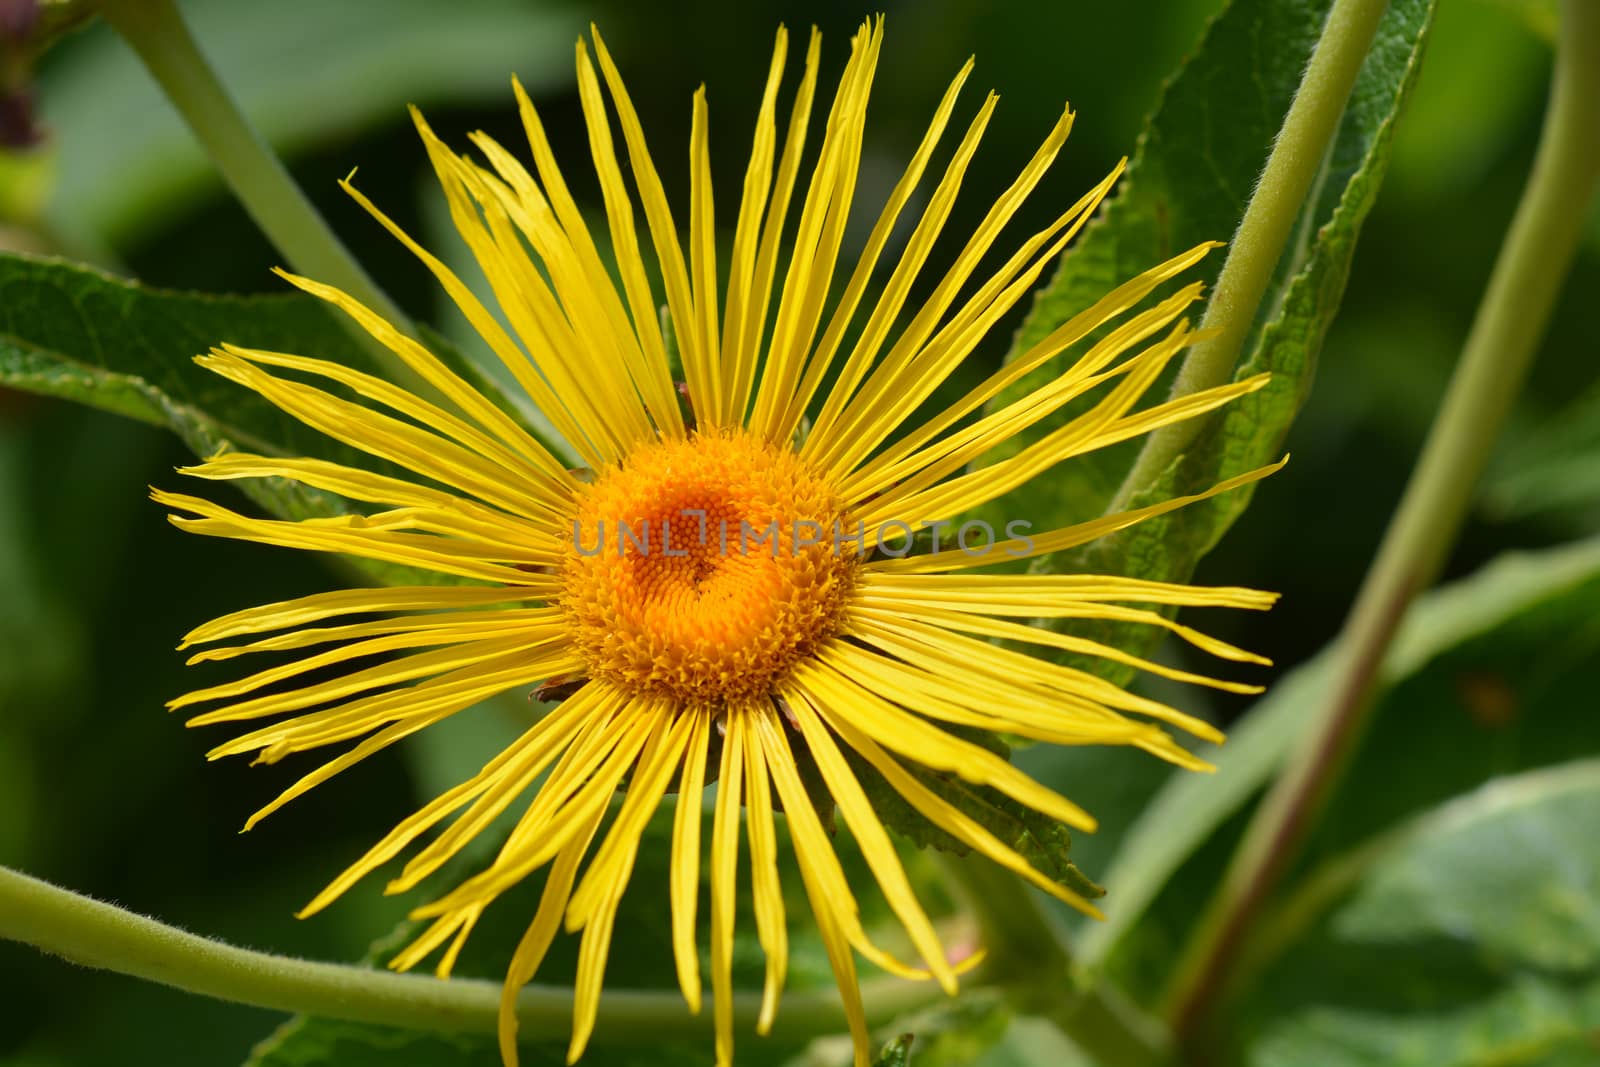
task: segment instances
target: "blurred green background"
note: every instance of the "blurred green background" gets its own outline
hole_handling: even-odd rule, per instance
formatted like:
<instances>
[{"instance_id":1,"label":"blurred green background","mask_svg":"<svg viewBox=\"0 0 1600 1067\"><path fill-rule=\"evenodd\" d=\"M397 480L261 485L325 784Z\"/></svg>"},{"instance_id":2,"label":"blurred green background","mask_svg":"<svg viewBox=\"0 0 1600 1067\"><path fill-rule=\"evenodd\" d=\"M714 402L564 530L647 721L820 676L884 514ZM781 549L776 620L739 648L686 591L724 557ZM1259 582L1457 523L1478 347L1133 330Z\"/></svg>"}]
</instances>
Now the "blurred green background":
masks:
<instances>
[{"instance_id":1,"label":"blurred green background","mask_svg":"<svg viewBox=\"0 0 1600 1067\"><path fill-rule=\"evenodd\" d=\"M295 553L183 536L144 495L147 484L173 487L186 450L162 431L69 404L0 391L0 862L204 934L280 953L355 960L406 908L366 886L314 921L296 922L290 913L450 773L433 755L393 750L238 836L243 819L284 785L284 772L203 760L215 737L185 730L162 704L195 684L172 648L188 628L221 612L325 588L331 572ZM518 138L507 78L515 70L538 102L560 159L587 159L571 72L572 42L592 19L618 55L676 202L682 202L690 94L703 78L711 98L715 185L736 189L776 22L824 31L824 84L866 8L840 3L535 4L479 0L341 0L333 4L198 0L183 5L202 45L340 234L404 308L464 340L464 328L421 268L334 186L357 164L363 189L427 243L460 254L403 105L417 102L448 141L482 127L511 145ZM1217 633L1292 667L1335 633L1436 406L1532 156L1551 55L1536 5L1444 0L1384 189L1363 233L1341 315L1326 343L1314 392L1288 443L1294 463L1259 490L1251 511L1204 564L1199 579L1278 589L1285 597L1271 617L1217 619ZM1219 0L983 4L928 0L887 4L888 35L871 110L860 203L879 203L949 78L970 53L979 57L973 85L1001 93L1001 107L966 182L969 190L1003 189L1068 99L1079 115L1064 157L1017 225L1032 228L1128 154L1165 77L1193 45ZM4 240L19 248L64 254L158 286L241 292L282 290L267 270L280 261L222 186L127 49L105 27L94 24L50 52L37 74L44 147L8 168L35 168L36 197L13 175ZM1593 222L1528 388L1449 571L1463 575L1505 548L1551 545L1595 529L1600 510L1600 394L1592 386L1600 340L1600 227ZM8 942L0 946L0 1063L22 1067L148 1062L175 1066L237 1064L282 1018L77 968ZM1119 827L1112 783L1070 783L1093 811L1100 790L1110 835ZM960 200L949 232L969 230L988 203L977 193ZM1462 731L1494 730L1465 691L1455 697ZM989 365L1005 354L1012 320L979 353ZM479 755L470 732L457 742L461 761ZM578 184L587 207L599 203L593 184ZM1243 702L1213 709L1227 720Z\"/></svg>"}]
</instances>

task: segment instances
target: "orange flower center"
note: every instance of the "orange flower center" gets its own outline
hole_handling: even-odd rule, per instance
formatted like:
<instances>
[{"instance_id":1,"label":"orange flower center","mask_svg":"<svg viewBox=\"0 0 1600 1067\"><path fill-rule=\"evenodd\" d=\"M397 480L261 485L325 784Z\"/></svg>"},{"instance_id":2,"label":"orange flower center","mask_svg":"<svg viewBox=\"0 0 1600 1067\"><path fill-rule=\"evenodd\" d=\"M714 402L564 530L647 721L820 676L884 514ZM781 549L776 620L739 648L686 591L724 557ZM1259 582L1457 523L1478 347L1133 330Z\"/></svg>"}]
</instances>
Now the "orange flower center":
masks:
<instances>
[{"instance_id":1,"label":"orange flower center","mask_svg":"<svg viewBox=\"0 0 1600 1067\"><path fill-rule=\"evenodd\" d=\"M837 631L854 575L859 544L850 540L838 496L831 485L790 451L777 448L746 433L716 431L640 448L619 466L603 472L580 496L565 560L561 604L592 677L607 680L637 695L668 696L690 703L718 705L767 696L797 661Z\"/></svg>"}]
</instances>

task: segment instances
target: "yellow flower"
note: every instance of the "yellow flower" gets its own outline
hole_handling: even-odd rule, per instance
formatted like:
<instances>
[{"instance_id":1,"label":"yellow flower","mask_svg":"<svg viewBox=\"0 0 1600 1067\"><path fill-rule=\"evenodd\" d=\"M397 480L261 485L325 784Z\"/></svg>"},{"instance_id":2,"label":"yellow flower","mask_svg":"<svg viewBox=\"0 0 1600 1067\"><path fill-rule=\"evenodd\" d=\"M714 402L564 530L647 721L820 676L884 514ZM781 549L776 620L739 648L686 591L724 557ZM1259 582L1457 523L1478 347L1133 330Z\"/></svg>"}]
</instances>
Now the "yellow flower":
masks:
<instances>
[{"instance_id":1,"label":"yellow flower","mask_svg":"<svg viewBox=\"0 0 1600 1067\"><path fill-rule=\"evenodd\" d=\"M817 79L819 40L813 32L780 151L776 113L788 38L779 31L735 222L725 290L719 289L704 90L694 96L687 256L633 107L599 35L577 49L578 82L621 287L591 237L526 95L515 87L535 172L485 135L472 138L488 166L457 156L416 119L458 227L492 286L509 331L439 262L350 186L346 188L427 265L588 470L575 471L430 353L344 293L301 277L286 278L341 308L428 384L429 398L319 359L221 346L199 362L406 477L309 460L224 452L185 472L205 479L284 478L359 502L361 514L294 522L248 518L201 498L156 491L192 532L394 562L465 583L328 592L238 612L197 628L183 646L245 639L195 654L195 661L290 650L302 658L174 700L174 708L218 703L193 724L273 720L213 750L273 762L291 753L356 741L251 818L255 820L382 748L497 694L560 678L574 691L474 776L409 817L309 903L317 911L454 814L455 820L411 858L389 891L411 889L532 789L509 837L488 867L414 914L434 922L392 965L407 969L442 947L445 975L479 916L503 891L547 866L546 888L505 980L500 1037L505 1060L515 1062L515 995L534 975L559 928L581 933L570 1056L580 1056L592 1031L614 917L647 824L675 789L669 900L676 969L690 1009L701 1006L697 923L705 784L717 779L709 846L709 955L719 1064L732 1062L733 907L744 836L766 977L758 1030L770 1027L785 977L787 948L775 812L782 809L812 911L847 1007L859 1064L869 1053L854 957L956 988L956 975L846 754L872 767L916 810L970 848L1086 913L1095 909L922 784L912 767L956 774L1083 831L1095 826L1083 810L945 726L976 728L1061 744L1132 744L1185 767L1203 766L1158 725L1218 739L1203 721L999 642L1100 656L1170 677L1245 692L1020 619L1114 619L1165 627L1206 651L1235 661L1264 661L1173 622L1150 606L1267 607L1271 594L1088 575L993 574L992 565L1062 550L1270 473L1264 468L1195 496L1051 531L950 527L937 551L907 553L906 527L957 519L1068 458L1204 412L1262 385L1260 378L1134 409L1161 372L1197 336L1180 317L1200 292L1194 284L1139 312L1143 298L1206 254L1204 245L1127 281L929 420L907 423L1095 211L1122 166L984 279L973 274L999 233L1051 164L1072 124L1067 111L919 305L908 303L995 104L991 94L971 122L893 264L878 262L928 166L972 64L958 73L836 299L829 303L860 161L866 103L882 39L881 21L862 27L822 126L821 151L795 198ZM898 962L869 941L829 836L801 780L799 759L812 763L927 971ZM684 399L679 397L601 82L617 115L681 355ZM1010 457L970 471L1000 443L1086 395L1086 412ZM1099 339L1031 396L992 406L1007 387L1092 335Z\"/></svg>"}]
</instances>

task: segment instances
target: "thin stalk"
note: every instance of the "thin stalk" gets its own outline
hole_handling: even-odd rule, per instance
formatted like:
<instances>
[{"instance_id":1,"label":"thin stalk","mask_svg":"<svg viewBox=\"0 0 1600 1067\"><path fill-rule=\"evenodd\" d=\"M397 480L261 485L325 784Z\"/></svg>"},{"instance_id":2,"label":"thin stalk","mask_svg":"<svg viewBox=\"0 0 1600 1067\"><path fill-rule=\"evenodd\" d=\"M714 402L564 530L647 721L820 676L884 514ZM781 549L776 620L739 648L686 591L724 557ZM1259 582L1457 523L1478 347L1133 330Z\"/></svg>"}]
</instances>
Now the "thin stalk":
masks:
<instances>
[{"instance_id":1,"label":"thin stalk","mask_svg":"<svg viewBox=\"0 0 1600 1067\"><path fill-rule=\"evenodd\" d=\"M413 332L408 318L376 284L336 236L241 109L199 49L174 0L94 0L99 11L136 52L190 128L247 212L296 272L340 288L406 332ZM429 398L437 394L395 356L351 324L353 333L370 349L393 381Z\"/></svg>"},{"instance_id":2,"label":"thin stalk","mask_svg":"<svg viewBox=\"0 0 1600 1067\"><path fill-rule=\"evenodd\" d=\"M1576 249L1600 173L1600 2L1565 0L1549 106L1533 168L1437 418L1337 642L1340 659L1335 681L1312 716L1304 744L1257 810L1218 893L1199 924L1171 985L1170 1016L1179 1039L1201 1032L1232 980L1236 959L1263 906L1316 821L1369 719L1377 667L1413 597L1432 582L1468 511L1472 493L1499 430L1523 382Z\"/></svg>"},{"instance_id":3,"label":"thin stalk","mask_svg":"<svg viewBox=\"0 0 1600 1067\"><path fill-rule=\"evenodd\" d=\"M1098 1063L1123 1067L1154 1067L1167 1062L1170 1041L1160 1021L1146 1016L1102 977L1083 973L1074 963L1062 931L1041 907L1039 897L1017 877L980 857L971 855L961 858L943 857L945 869L957 884L964 902L977 918L990 972L1021 1009L1050 1019L1065 1036Z\"/></svg>"},{"instance_id":4,"label":"thin stalk","mask_svg":"<svg viewBox=\"0 0 1600 1067\"><path fill-rule=\"evenodd\" d=\"M483 980L395 974L384 970L293 959L221 944L0 867L0 939L17 940L91 968L107 969L209 997L274 1010L417 1030L495 1033L500 985ZM691 1015L677 992L607 989L600 1003L595 1042L649 1042L677 1036L709 1036L713 1025L708 1013ZM772 1032L784 1038L844 1031L849 1024L841 1002L833 990L787 993ZM870 1023L881 1023L944 998L935 983L885 978L863 983L862 993ZM521 991L518 1014L523 1033L565 1033L572 1018L573 994L568 988L534 985ZM735 995L736 1025L753 1028L759 1015L761 996L753 993Z\"/></svg>"},{"instance_id":5,"label":"thin stalk","mask_svg":"<svg viewBox=\"0 0 1600 1067\"><path fill-rule=\"evenodd\" d=\"M1190 348L1174 382L1171 395L1176 398L1227 383L1280 260L1327 158L1350 94L1387 5L1387 0L1335 0L1260 178L1236 232L1204 314L1201 329L1217 331L1213 338ZM1135 494L1152 483L1200 432L1205 419L1189 419L1163 428L1149 435L1135 464L1121 484L1108 512L1124 511Z\"/></svg>"}]
</instances>

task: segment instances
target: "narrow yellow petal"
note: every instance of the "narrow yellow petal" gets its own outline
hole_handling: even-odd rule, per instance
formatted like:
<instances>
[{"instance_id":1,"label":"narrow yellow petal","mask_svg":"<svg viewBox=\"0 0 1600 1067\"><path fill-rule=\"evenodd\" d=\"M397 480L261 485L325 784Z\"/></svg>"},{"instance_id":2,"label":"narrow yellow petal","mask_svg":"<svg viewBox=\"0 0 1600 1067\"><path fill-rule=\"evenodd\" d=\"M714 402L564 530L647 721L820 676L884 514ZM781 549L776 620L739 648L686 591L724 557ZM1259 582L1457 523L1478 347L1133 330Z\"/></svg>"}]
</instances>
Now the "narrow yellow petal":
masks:
<instances>
[{"instance_id":1,"label":"narrow yellow petal","mask_svg":"<svg viewBox=\"0 0 1600 1067\"><path fill-rule=\"evenodd\" d=\"M485 606L534 599L542 599L542 595L514 587L432 586L427 585L329 591L246 609L220 617L194 629L183 640L180 649L239 636L297 627L325 619L344 615L413 610L445 610L456 607Z\"/></svg>"},{"instance_id":2,"label":"narrow yellow petal","mask_svg":"<svg viewBox=\"0 0 1600 1067\"><path fill-rule=\"evenodd\" d=\"M831 411L825 405L806 443L806 455L831 470L848 471L905 416L891 417L880 414L892 396L891 411L916 406L940 381L910 371L944 315L1002 229L1048 169L1070 130L1073 113L1065 110L1053 129L1011 187L995 202L939 284L855 397L836 389L837 404ZM996 297L1013 282L1027 255L1018 254L999 271L937 335L944 338L956 337L987 310L993 315L1000 310ZM1082 222L1107 187L1103 184L1058 219L1052 230L1065 227L1068 238ZM961 160L948 195L953 197L966 163ZM1022 293L1011 293L1013 303ZM1034 271L1042 270L1042 258Z\"/></svg>"},{"instance_id":3,"label":"narrow yellow petal","mask_svg":"<svg viewBox=\"0 0 1600 1067\"><path fill-rule=\"evenodd\" d=\"M577 483L569 478L563 490L555 493L541 485L538 474L526 475L528 468L486 436L440 410L382 381L330 363L283 354L225 346L195 360L202 366L255 391L292 416L335 439L516 514L535 517L565 505ZM274 366L318 375L344 385L439 432L431 432L312 387L267 374L254 364Z\"/></svg>"},{"instance_id":4,"label":"narrow yellow petal","mask_svg":"<svg viewBox=\"0 0 1600 1067\"><path fill-rule=\"evenodd\" d=\"M169 516L169 522L194 533L313 551L341 553L476 580L516 585L527 578L527 571L483 560L481 552L446 538L368 528L363 516L353 515L334 522L268 520L247 517L200 498L153 489L151 497L155 502L199 517ZM523 554L529 563L548 562Z\"/></svg>"},{"instance_id":5,"label":"narrow yellow petal","mask_svg":"<svg viewBox=\"0 0 1600 1067\"><path fill-rule=\"evenodd\" d=\"M748 405L753 386L757 360L765 334L778 258L783 241L783 233L804 149L816 87L820 56L820 35L813 26L809 41L802 78L793 103L766 219L763 225L754 273L752 297L746 306L745 325L739 336L740 358L732 396L743 398L740 414Z\"/></svg>"},{"instance_id":6,"label":"narrow yellow petal","mask_svg":"<svg viewBox=\"0 0 1600 1067\"><path fill-rule=\"evenodd\" d=\"M590 919L615 883L626 883L645 825L659 807L672 773L681 763L694 720L692 715L678 715L663 709L629 782L625 799L610 829L569 902L565 923L569 932L579 929Z\"/></svg>"},{"instance_id":7,"label":"narrow yellow petal","mask_svg":"<svg viewBox=\"0 0 1600 1067\"><path fill-rule=\"evenodd\" d=\"M756 717L754 724L788 820L802 879L845 1009L852 1040L856 1067L868 1067L871 1058L870 1041L848 927L859 927L858 912L835 856L795 768L794 755L781 729L770 716Z\"/></svg>"},{"instance_id":8,"label":"narrow yellow petal","mask_svg":"<svg viewBox=\"0 0 1600 1067\"><path fill-rule=\"evenodd\" d=\"M803 205L756 399L748 424L752 432L780 444L787 437L781 430L785 413L796 391L827 297L855 187L865 121L865 110L882 41L881 26L869 23L852 40L852 53L829 115L820 155Z\"/></svg>"},{"instance_id":9,"label":"narrow yellow petal","mask_svg":"<svg viewBox=\"0 0 1600 1067\"><path fill-rule=\"evenodd\" d=\"M536 913L515 950L502 990L499 1008L497 1032L501 1056L505 1067L518 1067L516 1042L518 1027L516 1011L518 992L534 977L548 950L559 927L580 861L600 824L604 812L593 815L579 827L555 858Z\"/></svg>"},{"instance_id":10,"label":"narrow yellow petal","mask_svg":"<svg viewBox=\"0 0 1600 1067\"><path fill-rule=\"evenodd\" d=\"M867 479L925 446L943 440L951 428L1029 374L1148 296L1157 286L1194 265L1219 244L1208 241L1118 286L967 393L963 398L865 464L850 480L861 496L871 491L864 488ZM1064 388L1095 373L1104 364L1098 364L1090 353L1062 374Z\"/></svg>"},{"instance_id":11,"label":"narrow yellow petal","mask_svg":"<svg viewBox=\"0 0 1600 1067\"><path fill-rule=\"evenodd\" d=\"M1100 911L1082 896L1039 872L1013 849L996 838L980 824L921 784L866 734L845 721L838 727L844 740L878 770L893 788L930 821L985 857L1014 872L1044 891L1092 917L1102 918Z\"/></svg>"},{"instance_id":12,"label":"narrow yellow petal","mask_svg":"<svg viewBox=\"0 0 1600 1067\"><path fill-rule=\"evenodd\" d=\"M788 37L786 29L780 25L759 110L750 158L746 168L739 211L734 231L725 307L720 372L723 404L715 420L720 425L741 425L747 409L757 360L757 339L765 323L753 321L752 312L759 233L773 179L774 156L776 149L776 96L785 65Z\"/></svg>"},{"instance_id":13,"label":"narrow yellow petal","mask_svg":"<svg viewBox=\"0 0 1600 1067\"><path fill-rule=\"evenodd\" d=\"M1281 469L1289 461L1287 455L1280 461L1222 481L1202 492L1178 497L1153 505L1120 513L1042 534L1009 539L995 544L993 552L975 556L959 549L925 555L875 560L865 565L866 570L904 574L944 572L1045 555L1080 545L1154 517L1256 482Z\"/></svg>"},{"instance_id":14,"label":"narrow yellow petal","mask_svg":"<svg viewBox=\"0 0 1600 1067\"><path fill-rule=\"evenodd\" d=\"M711 712L705 709L695 709L692 714L693 731L687 743L675 809L671 851L670 894L674 958L680 988L692 1013L698 1014L701 1007L702 991L696 933L696 917L700 868L700 837Z\"/></svg>"},{"instance_id":15,"label":"narrow yellow petal","mask_svg":"<svg viewBox=\"0 0 1600 1067\"><path fill-rule=\"evenodd\" d=\"M1117 356L1172 322L1201 295L1203 287L1196 282L1114 328L1052 382L961 429L930 440L924 428L896 442L844 480L845 492L853 499L866 499L876 493L894 493L902 497L928 486L975 461L993 447L1016 436L1071 401L1140 365L1138 356L1106 369Z\"/></svg>"},{"instance_id":16,"label":"narrow yellow petal","mask_svg":"<svg viewBox=\"0 0 1600 1067\"><path fill-rule=\"evenodd\" d=\"M689 326L696 321L693 289L666 194L646 144L643 130L621 77L597 29L590 24L595 53L618 115L640 200L643 207L662 277L672 320L677 325L680 351L687 377L700 378L717 353L704 351L702 334ZM581 93L598 101L599 96L595 73L581 40L577 50L578 74ZM597 114L586 108L591 127L606 120L602 109Z\"/></svg>"},{"instance_id":17,"label":"narrow yellow petal","mask_svg":"<svg viewBox=\"0 0 1600 1067\"><path fill-rule=\"evenodd\" d=\"M792 707L793 714L828 787L892 909L900 919L923 958L948 995L955 995L958 987L955 976L931 922L918 901L884 827L859 783L808 701Z\"/></svg>"},{"instance_id":18,"label":"narrow yellow petal","mask_svg":"<svg viewBox=\"0 0 1600 1067\"><path fill-rule=\"evenodd\" d=\"M309 902L296 916L304 918L316 913L338 898L368 873L394 858L422 834L480 795L519 775L530 766L544 766L537 761L550 757L568 742L581 725L580 716L587 706L576 693L494 756L476 775L445 792L399 824Z\"/></svg>"},{"instance_id":19,"label":"narrow yellow petal","mask_svg":"<svg viewBox=\"0 0 1600 1067\"><path fill-rule=\"evenodd\" d=\"M672 717L664 708L658 710L656 726L641 756L621 810L568 905L565 923L569 931L583 928L574 993L574 1021L568 1056L569 1065L580 1058L593 1031L617 907L630 879L646 823L659 806L667 783L681 758L693 721L691 716Z\"/></svg>"},{"instance_id":20,"label":"narrow yellow petal","mask_svg":"<svg viewBox=\"0 0 1600 1067\"><path fill-rule=\"evenodd\" d=\"M787 970L788 948L782 890L777 863L777 848L770 780L759 733L752 729L745 731L743 750L747 783L746 791L747 829L751 853L752 892L759 941L766 956L765 980L757 1031L764 1035L771 1031ZM770 708L753 708L749 713L754 717L773 714Z\"/></svg>"},{"instance_id":21,"label":"narrow yellow petal","mask_svg":"<svg viewBox=\"0 0 1600 1067\"><path fill-rule=\"evenodd\" d=\"M739 834L742 799L742 782L748 713L743 708L728 708L723 720L724 735L711 847L711 918L710 963L712 975L716 1054L718 1067L731 1067L733 1061L732 962Z\"/></svg>"},{"instance_id":22,"label":"narrow yellow petal","mask_svg":"<svg viewBox=\"0 0 1600 1067\"><path fill-rule=\"evenodd\" d=\"M1089 688L1090 675L963 635L968 634L1044 645L1125 664L1172 679L1233 692L1257 693L1262 687L1221 681L1163 666L1100 643L1047 630L968 614L927 610L918 612L915 622L908 621L902 613L866 609L859 616L917 642L927 641L932 649L956 659L970 653L969 662L988 660L997 672L1063 688L1082 687L1089 693L1108 695L1125 692L1114 686ZM1208 723L1156 702L1131 695L1123 705L1179 727L1205 740L1220 744L1223 735Z\"/></svg>"},{"instance_id":23,"label":"narrow yellow petal","mask_svg":"<svg viewBox=\"0 0 1600 1067\"><path fill-rule=\"evenodd\" d=\"M422 262L437 279L480 337L482 337L527 393L537 409L550 419L558 433L592 466L599 466L600 457L561 399L538 373L523 351L465 283L437 257L425 249L346 179L340 183L342 188Z\"/></svg>"},{"instance_id":24,"label":"narrow yellow petal","mask_svg":"<svg viewBox=\"0 0 1600 1067\"><path fill-rule=\"evenodd\" d=\"M570 483L563 465L538 441L497 405L447 367L421 344L403 334L393 325L342 290L275 267L274 272L297 287L336 306L454 403L465 413L547 477L553 485L565 487Z\"/></svg>"},{"instance_id":25,"label":"narrow yellow petal","mask_svg":"<svg viewBox=\"0 0 1600 1067\"><path fill-rule=\"evenodd\" d=\"M708 112L704 85L694 94L690 146L690 263L693 309L693 320L680 326L680 332L693 332L696 344L683 348L698 354L698 360L685 362L686 377L697 416L709 426L727 425L732 421L724 418L726 403L718 324L718 281L716 261L716 239L709 143Z\"/></svg>"},{"instance_id":26,"label":"narrow yellow petal","mask_svg":"<svg viewBox=\"0 0 1600 1067\"><path fill-rule=\"evenodd\" d=\"M902 210L911 198L946 127L960 91L975 64L970 58L950 83L919 146L885 204L830 319L793 398L774 433L779 439L793 434L833 362ZM893 275L907 279L916 272L909 258L925 255L932 238L923 227L930 222L926 213L905 254L897 260ZM893 317L889 302L880 302L863 328L864 337L879 334ZM852 366L846 368L835 386L846 393L853 389L865 367L853 356ZM855 352L875 350L876 345L863 341Z\"/></svg>"},{"instance_id":27,"label":"narrow yellow petal","mask_svg":"<svg viewBox=\"0 0 1600 1067\"><path fill-rule=\"evenodd\" d=\"M932 768L956 773L970 782L992 786L1013 799L1066 824L1091 833L1096 821L1076 805L1040 784L996 754L947 733L885 701L842 676L816 664L805 664L795 672L794 684L830 724L845 718L887 747Z\"/></svg>"}]
</instances>

